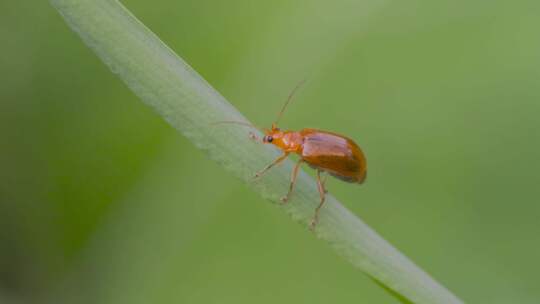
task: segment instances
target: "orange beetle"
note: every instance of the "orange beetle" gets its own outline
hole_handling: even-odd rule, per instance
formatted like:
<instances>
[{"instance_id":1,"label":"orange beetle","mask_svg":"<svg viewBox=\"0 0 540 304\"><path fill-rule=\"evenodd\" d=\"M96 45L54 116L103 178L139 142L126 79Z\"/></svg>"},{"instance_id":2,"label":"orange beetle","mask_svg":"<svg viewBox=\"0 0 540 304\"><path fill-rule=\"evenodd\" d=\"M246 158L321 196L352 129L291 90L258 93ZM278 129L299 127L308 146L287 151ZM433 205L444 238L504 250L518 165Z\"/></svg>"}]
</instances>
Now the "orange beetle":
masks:
<instances>
[{"instance_id":1,"label":"orange beetle","mask_svg":"<svg viewBox=\"0 0 540 304\"><path fill-rule=\"evenodd\" d=\"M367 165L365 156L359 146L351 139L335 133L314 129L303 129L299 131L281 130L277 127L277 123L285 110L295 92L302 83L300 83L290 94L286 102L278 115L278 117L272 125L271 129L263 129L265 135L262 140L263 143L272 144L282 150L283 154L263 169L255 174L256 179L260 177L271 168L286 159L290 153L295 153L301 157L292 171L289 189L286 195L281 198L281 202L286 203L293 191L300 165L305 162L311 167L317 170L317 183L320 196L320 203L316 209L309 228L313 229L318 221L319 212L325 201L325 196L326 192L323 181L321 181L321 172L326 172L335 177L347 182L361 184L365 181L367 172ZM250 137L256 140L260 140L251 132Z\"/></svg>"}]
</instances>

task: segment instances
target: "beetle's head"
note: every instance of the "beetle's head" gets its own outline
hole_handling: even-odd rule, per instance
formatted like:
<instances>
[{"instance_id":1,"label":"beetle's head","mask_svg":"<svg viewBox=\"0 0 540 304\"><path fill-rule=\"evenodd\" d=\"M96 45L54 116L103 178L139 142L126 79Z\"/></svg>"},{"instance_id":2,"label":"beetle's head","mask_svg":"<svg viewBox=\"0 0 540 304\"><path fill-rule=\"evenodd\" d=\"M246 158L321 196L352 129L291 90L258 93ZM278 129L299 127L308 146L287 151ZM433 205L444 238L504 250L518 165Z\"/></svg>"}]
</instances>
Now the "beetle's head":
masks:
<instances>
[{"instance_id":1,"label":"beetle's head","mask_svg":"<svg viewBox=\"0 0 540 304\"><path fill-rule=\"evenodd\" d=\"M271 129L266 129L265 131L265 135L263 138L263 142L266 143L271 143L275 145L279 145L279 143L281 143L283 136L284 133L274 124L273 124Z\"/></svg>"}]
</instances>

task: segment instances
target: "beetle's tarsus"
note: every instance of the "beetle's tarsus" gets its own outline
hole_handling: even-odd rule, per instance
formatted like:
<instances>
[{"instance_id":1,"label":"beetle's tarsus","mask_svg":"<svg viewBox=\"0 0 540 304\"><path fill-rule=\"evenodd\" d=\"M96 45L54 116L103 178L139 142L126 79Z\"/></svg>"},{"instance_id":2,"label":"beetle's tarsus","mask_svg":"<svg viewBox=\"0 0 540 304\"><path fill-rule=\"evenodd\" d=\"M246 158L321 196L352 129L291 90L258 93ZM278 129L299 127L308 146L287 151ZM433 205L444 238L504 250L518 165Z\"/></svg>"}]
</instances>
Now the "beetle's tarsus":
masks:
<instances>
[{"instance_id":1,"label":"beetle's tarsus","mask_svg":"<svg viewBox=\"0 0 540 304\"><path fill-rule=\"evenodd\" d=\"M310 223L309 228L310 231L314 231L316 226L318 223L318 217L316 214L312 219Z\"/></svg>"}]
</instances>

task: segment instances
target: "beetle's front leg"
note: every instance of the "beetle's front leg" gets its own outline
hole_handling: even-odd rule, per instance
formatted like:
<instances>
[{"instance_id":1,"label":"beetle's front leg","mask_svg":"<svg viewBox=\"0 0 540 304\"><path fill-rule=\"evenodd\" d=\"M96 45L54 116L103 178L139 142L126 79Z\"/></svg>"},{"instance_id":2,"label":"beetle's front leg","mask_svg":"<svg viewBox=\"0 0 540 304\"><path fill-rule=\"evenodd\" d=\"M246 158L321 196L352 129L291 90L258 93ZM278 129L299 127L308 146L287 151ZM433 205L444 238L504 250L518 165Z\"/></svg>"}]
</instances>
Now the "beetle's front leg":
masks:
<instances>
[{"instance_id":1,"label":"beetle's front leg","mask_svg":"<svg viewBox=\"0 0 540 304\"><path fill-rule=\"evenodd\" d=\"M275 160L260 171L255 174L254 178L258 178L262 176L264 174L270 169L277 164L278 164L287 158L289 152L285 152L285 153L276 159Z\"/></svg>"}]
</instances>

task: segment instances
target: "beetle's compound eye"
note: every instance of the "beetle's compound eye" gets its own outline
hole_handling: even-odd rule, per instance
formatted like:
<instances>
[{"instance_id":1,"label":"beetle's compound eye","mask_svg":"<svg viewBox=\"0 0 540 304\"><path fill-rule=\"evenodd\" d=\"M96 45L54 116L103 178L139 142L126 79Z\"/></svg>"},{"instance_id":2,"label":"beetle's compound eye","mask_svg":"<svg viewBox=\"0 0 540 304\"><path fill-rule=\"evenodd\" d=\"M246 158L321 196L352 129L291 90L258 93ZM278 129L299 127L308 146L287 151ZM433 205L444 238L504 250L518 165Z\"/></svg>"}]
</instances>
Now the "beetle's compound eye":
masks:
<instances>
[{"instance_id":1,"label":"beetle's compound eye","mask_svg":"<svg viewBox=\"0 0 540 304\"><path fill-rule=\"evenodd\" d=\"M273 137L269 135L267 137L266 135L264 139L265 141L266 142L271 143L273 141Z\"/></svg>"}]
</instances>

